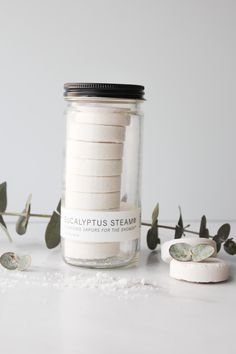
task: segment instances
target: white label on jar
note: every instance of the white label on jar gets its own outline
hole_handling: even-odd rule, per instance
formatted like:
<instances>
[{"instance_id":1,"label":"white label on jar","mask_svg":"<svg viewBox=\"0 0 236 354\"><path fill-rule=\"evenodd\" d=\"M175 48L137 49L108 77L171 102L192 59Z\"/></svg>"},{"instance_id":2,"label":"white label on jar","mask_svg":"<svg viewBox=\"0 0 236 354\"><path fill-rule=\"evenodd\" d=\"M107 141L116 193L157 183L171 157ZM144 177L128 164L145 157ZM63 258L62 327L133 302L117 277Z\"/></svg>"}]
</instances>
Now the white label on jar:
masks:
<instances>
[{"instance_id":1,"label":"white label on jar","mask_svg":"<svg viewBox=\"0 0 236 354\"><path fill-rule=\"evenodd\" d=\"M141 217L139 208L122 211L84 211L76 209L61 208L61 236L66 239L77 240L80 242L120 242L130 240L138 239L140 232Z\"/></svg>"}]
</instances>

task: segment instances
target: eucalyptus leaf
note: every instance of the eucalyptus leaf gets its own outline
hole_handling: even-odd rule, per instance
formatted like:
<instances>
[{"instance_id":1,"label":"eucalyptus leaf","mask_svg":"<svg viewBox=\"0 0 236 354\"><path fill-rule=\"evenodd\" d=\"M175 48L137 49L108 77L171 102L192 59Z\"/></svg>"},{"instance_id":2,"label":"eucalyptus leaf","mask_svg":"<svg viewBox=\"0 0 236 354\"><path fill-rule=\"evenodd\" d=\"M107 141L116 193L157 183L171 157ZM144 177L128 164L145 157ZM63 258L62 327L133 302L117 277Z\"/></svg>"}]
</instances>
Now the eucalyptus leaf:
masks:
<instances>
[{"instance_id":1,"label":"eucalyptus leaf","mask_svg":"<svg viewBox=\"0 0 236 354\"><path fill-rule=\"evenodd\" d=\"M61 200L58 205L56 210L53 213L47 226L45 234L45 241L48 248L50 249L54 248L60 244L61 237L60 236L60 216Z\"/></svg>"},{"instance_id":2,"label":"eucalyptus leaf","mask_svg":"<svg viewBox=\"0 0 236 354\"><path fill-rule=\"evenodd\" d=\"M18 268L19 260L19 258L15 253L11 252L7 252L3 254L2 254L0 258L0 264L4 267L9 270L14 270Z\"/></svg>"},{"instance_id":3,"label":"eucalyptus leaf","mask_svg":"<svg viewBox=\"0 0 236 354\"><path fill-rule=\"evenodd\" d=\"M149 249L154 250L155 250L158 244L160 244L160 240L158 234L158 229L157 222L148 230L147 237L147 244Z\"/></svg>"},{"instance_id":4,"label":"eucalyptus leaf","mask_svg":"<svg viewBox=\"0 0 236 354\"><path fill-rule=\"evenodd\" d=\"M176 224L175 231L175 237L173 238L177 239L181 238L183 234L183 229L181 228L177 225Z\"/></svg>"},{"instance_id":5,"label":"eucalyptus leaf","mask_svg":"<svg viewBox=\"0 0 236 354\"><path fill-rule=\"evenodd\" d=\"M224 244L224 249L228 254L232 255L236 255L236 245L235 241L231 238L227 240Z\"/></svg>"},{"instance_id":6,"label":"eucalyptus leaf","mask_svg":"<svg viewBox=\"0 0 236 354\"><path fill-rule=\"evenodd\" d=\"M221 244L225 242L227 240L230 233L230 225L228 224L224 224L218 229L217 233L213 238L213 239L216 243L217 247L217 252L219 252L221 248ZM226 247L227 249L227 246Z\"/></svg>"},{"instance_id":7,"label":"eucalyptus leaf","mask_svg":"<svg viewBox=\"0 0 236 354\"><path fill-rule=\"evenodd\" d=\"M2 215L0 215L0 223L6 230L7 228L7 226L4 220Z\"/></svg>"},{"instance_id":8,"label":"eucalyptus leaf","mask_svg":"<svg viewBox=\"0 0 236 354\"><path fill-rule=\"evenodd\" d=\"M153 225L157 222L159 214L159 204L158 202L152 213L152 225Z\"/></svg>"},{"instance_id":9,"label":"eucalyptus leaf","mask_svg":"<svg viewBox=\"0 0 236 354\"><path fill-rule=\"evenodd\" d=\"M191 251L192 255L192 261L196 262L200 262L212 256L214 252L214 247L210 246L212 245L203 244L199 244L195 246L193 246Z\"/></svg>"},{"instance_id":10,"label":"eucalyptus leaf","mask_svg":"<svg viewBox=\"0 0 236 354\"><path fill-rule=\"evenodd\" d=\"M183 221L181 208L179 207L180 216L178 222L178 223L175 228L175 239L177 239L181 238L184 233L184 230Z\"/></svg>"},{"instance_id":11,"label":"eucalyptus leaf","mask_svg":"<svg viewBox=\"0 0 236 354\"><path fill-rule=\"evenodd\" d=\"M4 220L2 215L0 215L0 226L8 238L9 241L12 242L12 239L9 232L7 228L7 226Z\"/></svg>"},{"instance_id":12,"label":"eucalyptus leaf","mask_svg":"<svg viewBox=\"0 0 236 354\"><path fill-rule=\"evenodd\" d=\"M0 184L0 211L1 213L5 212L5 211L7 207L7 184L8 183L4 182Z\"/></svg>"},{"instance_id":13,"label":"eucalyptus leaf","mask_svg":"<svg viewBox=\"0 0 236 354\"><path fill-rule=\"evenodd\" d=\"M61 212L61 199L60 199L56 209L56 211L60 216Z\"/></svg>"},{"instance_id":14,"label":"eucalyptus leaf","mask_svg":"<svg viewBox=\"0 0 236 354\"><path fill-rule=\"evenodd\" d=\"M215 240L216 244L217 254L221 249L221 247L222 243L220 242L216 242L218 241L214 238L217 236L214 236L213 239L214 242Z\"/></svg>"},{"instance_id":15,"label":"eucalyptus leaf","mask_svg":"<svg viewBox=\"0 0 236 354\"><path fill-rule=\"evenodd\" d=\"M23 271L29 268L31 264L31 256L29 255L24 255L19 257L18 262L17 270L22 271Z\"/></svg>"},{"instance_id":16,"label":"eucalyptus leaf","mask_svg":"<svg viewBox=\"0 0 236 354\"><path fill-rule=\"evenodd\" d=\"M177 243L170 246L169 251L170 255L176 260L184 262L189 261L192 259L191 248L192 248L191 245L190 245L186 243Z\"/></svg>"},{"instance_id":17,"label":"eucalyptus leaf","mask_svg":"<svg viewBox=\"0 0 236 354\"><path fill-rule=\"evenodd\" d=\"M206 228L207 222L207 220L205 215L203 215L201 219L201 221L199 233L199 237L202 238L209 238L209 231L207 227Z\"/></svg>"},{"instance_id":18,"label":"eucalyptus leaf","mask_svg":"<svg viewBox=\"0 0 236 354\"><path fill-rule=\"evenodd\" d=\"M23 211L22 212L23 215L18 218L16 225L16 232L20 235L21 235L25 234L27 229L28 223L30 216L31 206L32 194L30 194L25 205L25 207Z\"/></svg>"},{"instance_id":19,"label":"eucalyptus leaf","mask_svg":"<svg viewBox=\"0 0 236 354\"><path fill-rule=\"evenodd\" d=\"M226 241L229 236L231 227L230 228L230 224L226 223L227 224L224 224L218 229L217 234L214 238L217 243L222 243Z\"/></svg>"}]
</instances>

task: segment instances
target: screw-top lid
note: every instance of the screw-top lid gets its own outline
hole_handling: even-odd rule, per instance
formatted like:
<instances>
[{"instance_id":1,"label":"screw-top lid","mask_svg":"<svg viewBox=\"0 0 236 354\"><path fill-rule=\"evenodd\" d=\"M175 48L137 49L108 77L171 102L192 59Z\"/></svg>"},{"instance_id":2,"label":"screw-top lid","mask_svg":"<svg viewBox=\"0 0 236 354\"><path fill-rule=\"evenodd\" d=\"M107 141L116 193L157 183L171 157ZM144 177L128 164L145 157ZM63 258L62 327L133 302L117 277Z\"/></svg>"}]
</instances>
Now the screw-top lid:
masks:
<instances>
[{"instance_id":1,"label":"screw-top lid","mask_svg":"<svg viewBox=\"0 0 236 354\"><path fill-rule=\"evenodd\" d=\"M64 98L81 97L105 97L116 98L131 99L135 99L144 100L144 86L136 85L124 84L102 83L65 83L64 86Z\"/></svg>"}]
</instances>

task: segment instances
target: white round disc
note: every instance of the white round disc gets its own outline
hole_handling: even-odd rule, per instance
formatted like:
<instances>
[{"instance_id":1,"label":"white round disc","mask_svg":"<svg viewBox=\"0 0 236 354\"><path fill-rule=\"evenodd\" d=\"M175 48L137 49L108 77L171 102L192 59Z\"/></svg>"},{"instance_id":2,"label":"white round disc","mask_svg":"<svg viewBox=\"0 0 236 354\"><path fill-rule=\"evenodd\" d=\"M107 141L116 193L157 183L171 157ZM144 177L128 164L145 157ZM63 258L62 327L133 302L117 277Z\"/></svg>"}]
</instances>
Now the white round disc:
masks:
<instances>
[{"instance_id":1,"label":"white round disc","mask_svg":"<svg viewBox=\"0 0 236 354\"><path fill-rule=\"evenodd\" d=\"M90 176L117 176L121 175L122 171L122 161L121 159L117 160L106 160L86 159L82 159L78 158L68 157L66 163L66 171L70 173L74 173L79 175Z\"/></svg>"},{"instance_id":2,"label":"white round disc","mask_svg":"<svg viewBox=\"0 0 236 354\"><path fill-rule=\"evenodd\" d=\"M83 176L75 174L67 174L65 180L66 191L82 192L93 193L102 193L119 192L121 188L121 177L119 176L105 177L87 176Z\"/></svg>"},{"instance_id":3,"label":"white round disc","mask_svg":"<svg viewBox=\"0 0 236 354\"><path fill-rule=\"evenodd\" d=\"M201 262L183 262L172 259L170 263L170 277L180 280L191 282L204 283L212 283L221 282L227 280L229 276L229 268L227 264L223 260L216 258L209 258Z\"/></svg>"},{"instance_id":4,"label":"white round disc","mask_svg":"<svg viewBox=\"0 0 236 354\"><path fill-rule=\"evenodd\" d=\"M78 107L77 106L78 110L74 110L69 112L68 115L69 121L75 123L79 123L94 124L103 125L124 126L128 126L130 123L130 116L128 113L122 112L112 112L102 109L90 109L87 107L83 110L82 110Z\"/></svg>"},{"instance_id":5,"label":"white round disc","mask_svg":"<svg viewBox=\"0 0 236 354\"><path fill-rule=\"evenodd\" d=\"M85 142L73 140L68 140L67 143L67 148L66 152L67 158L70 157L88 159L106 159L104 160L112 159L110 160L122 159L123 153L123 143L105 143Z\"/></svg>"},{"instance_id":6,"label":"white round disc","mask_svg":"<svg viewBox=\"0 0 236 354\"><path fill-rule=\"evenodd\" d=\"M104 125L88 124L69 123L67 130L67 138L81 141L102 142L113 142L117 143L125 141L125 127L115 126Z\"/></svg>"}]
</instances>

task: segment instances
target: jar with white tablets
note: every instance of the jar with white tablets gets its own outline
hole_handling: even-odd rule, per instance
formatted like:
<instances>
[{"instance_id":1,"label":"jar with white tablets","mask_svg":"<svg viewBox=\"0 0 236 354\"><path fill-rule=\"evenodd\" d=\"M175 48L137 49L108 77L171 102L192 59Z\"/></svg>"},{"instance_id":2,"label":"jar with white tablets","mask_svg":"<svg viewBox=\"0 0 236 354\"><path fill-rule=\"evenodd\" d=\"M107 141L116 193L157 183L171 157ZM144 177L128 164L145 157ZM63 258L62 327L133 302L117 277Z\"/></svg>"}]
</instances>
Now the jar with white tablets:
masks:
<instances>
[{"instance_id":1,"label":"jar with white tablets","mask_svg":"<svg viewBox=\"0 0 236 354\"><path fill-rule=\"evenodd\" d=\"M65 262L74 265L95 268L108 268L125 266L129 264L134 264L138 261L139 251L141 214L140 193L141 165L141 143L143 114L141 110L141 106L144 100L144 87L137 85L98 83L66 83L64 87L64 96L67 103L66 115L66 129L65 162L61 214L61 240L62 254Z\"/></svg>"}]
</instances>

